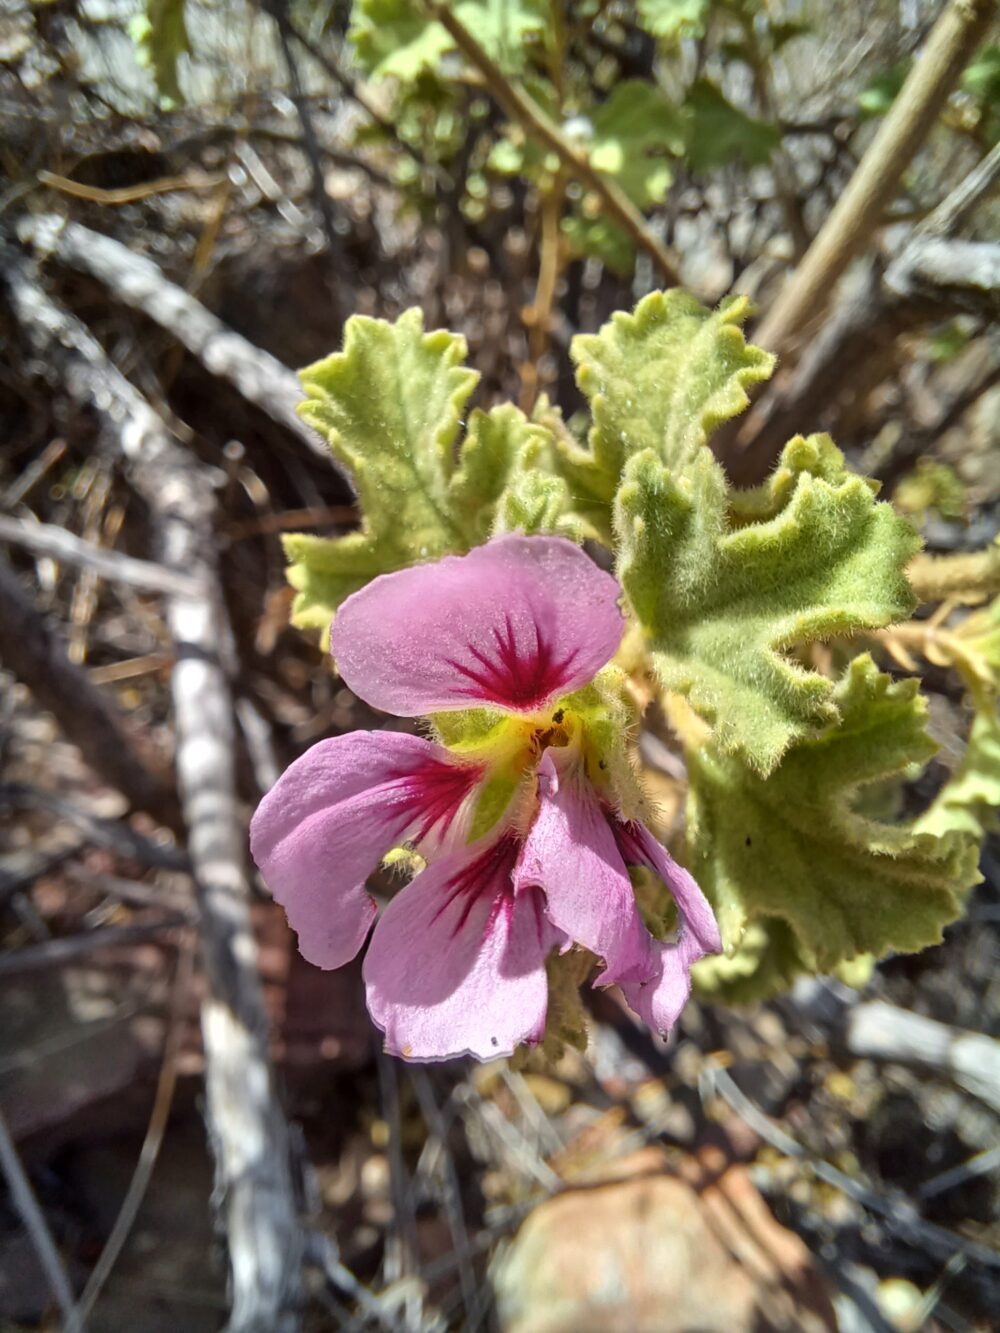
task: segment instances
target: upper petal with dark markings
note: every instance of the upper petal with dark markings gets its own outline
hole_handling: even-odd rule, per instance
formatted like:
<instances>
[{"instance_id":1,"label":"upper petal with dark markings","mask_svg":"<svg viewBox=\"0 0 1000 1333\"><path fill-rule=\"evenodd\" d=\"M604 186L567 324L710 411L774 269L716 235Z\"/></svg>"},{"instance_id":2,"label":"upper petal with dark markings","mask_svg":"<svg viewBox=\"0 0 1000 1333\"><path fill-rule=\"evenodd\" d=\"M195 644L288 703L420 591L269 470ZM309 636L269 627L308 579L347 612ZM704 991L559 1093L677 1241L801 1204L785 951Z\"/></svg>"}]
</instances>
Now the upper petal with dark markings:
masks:
<instances>
[{"instance_id":1,"label":"upper petal with dark markings","mask_svg":"<svg viewBox=\"0 0 1000 1333\"><path fill-rule=\"evenodd\" d=\"M340 674L353 691L373 706L406 717L476 706L491 706L517 712L531 712L590 681L615 653L623 630L618 582L598 568L581 549L562 537L501 537L464 555L383 575L344 601L334 622L330 643Z\"/></svg>"}]
</instances>

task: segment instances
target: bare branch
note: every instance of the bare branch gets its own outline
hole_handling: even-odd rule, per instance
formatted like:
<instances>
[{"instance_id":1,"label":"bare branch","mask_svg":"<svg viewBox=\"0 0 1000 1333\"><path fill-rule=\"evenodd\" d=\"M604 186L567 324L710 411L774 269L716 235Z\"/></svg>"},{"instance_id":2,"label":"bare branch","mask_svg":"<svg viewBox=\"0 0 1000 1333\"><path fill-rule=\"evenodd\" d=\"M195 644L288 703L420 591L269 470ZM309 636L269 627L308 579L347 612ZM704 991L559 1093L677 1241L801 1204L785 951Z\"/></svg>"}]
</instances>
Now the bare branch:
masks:
<instances>
[{"instance_id":1,"label":"bare branch","mask_svg":"<svg viewBox=\"0 0 1000 1333\"><path fill-rule=\"evenodd\" d=\"M835 286L851 259L862 250L881 220L903 174L930 129L959 74L986 31L995 10L994 0L950 0L935 26L922 53L853 176L787 287L780 295L755 336L764 347L779 352L785 349L805 324L824 308Z\"/></svg>"},{"instance_id":2,"label":"bare branch","mask_svg":"<svg viewBox=\"0 0 1000 1333\"><path fill-rule=\"evenodd\" d=\"M234 722L227 667L230 652L229 629L215 567L214 493L198 464L178 446L147 402L108 360L105 353L81 323L47 296L22 260L12 251L4 255L5 273L17 319L64 391L96 408L129 466L131 478L153 515L163 564L195 582L196 594L170 597L166 609L177 658L171 681L177 737L177 762L182 806L200 910L202 946L209 985L201 1016L206 1063L208 1122L217 1164L217 1192L229 1242L232 1283L231 1333L293 1333L298 1328L304 1236L299 1224L291 1173L288 1127L275 1093L267 1045L267 1022L249 913L249 888L244 869L245 836L236 801L234 762Z\"/></svg>"},{"instance_id":3,"label":"bare branch","mask_svg":"<svg viewBox=\"0 0 1000 1333\"><path fill-rule=\"evenodd\" d=\"M177 595L191 592L194 585L190 580L153 562L134 558L93 544L58 526L0 515L0 540L21 546L36 555L50 557L59 562L93 570L108 581L125 583L145 591Z\"/></svg>"},{"instance_id":4,"label":"bare branch","mask_svg":"<svg viewBox=\"0 0 1000 1333\"><path fill-rule=\"evenodd\" d=\"M963 1031L877 1000L852 1009L847 1018L846 1045L854 1056L913 1065L940 1073L1000 1113L1000 1042L981 1034Z\"/></svg>"},{"instance_id":5,"label":"bare branch","mask_svg":"<svg viewBox=\"0 0 1000 1333\"><path fill-rule=\"evenodd\" d=\"M228 381L248 401L255 404L314 453L335 467L331 453L297 415L296 408L303 395L296 375L282 363L229 328L188 292L170 281L153 261L132 251L114 239L50 213L20 220L19 237L34 247L40 258L52 255L65 266L86 273L103 283L119 300L160 324L196 357L210 373Z\"/></svg>"},{"instance_id":6,"label":"bare branch","mask_svg":"<svg viewBox=\"0 0 1000 1333\"><path fill-rule=\"evenodd\" d=\"M648 227L642 215L617 183L594 168L589 159L568 141L557 126L526 90L512 83L475 38L456 17L448 5L431 0L427 7L434 18L445 27L461 51L482 76L488 90L505 111L525 129L527 133L557 155L570 174L587 185L600 199L608 215L624 229L638 248L646 252L661 270L667 285L674 286L680 283L674 257Z\"/></svg>"},{"instance_id":7,"label":"bare branch","mask_svg":"<svg viewBox=\"0 0 1000 1333\"><path fill-rule=\"evenodd\" d=\"M1000 243L981 242L950 239L932 235L915 236L899 260L892 264L886 272L884 282L889 291L904 298L925 295L937 301L993 316L1000 312Z\"/></svg>"},{"instance_id":8,"label":"bare branch","mask_svg":"<svg viewBox=\"0 0 1000 1333\"><path fill-rule=\"evenodd\" d=\"M911 1243L921 1245L946 1260L959 1251L990 1268L1000 1268L1000 1256L991 1249L923 1219L905 1196L886 1197L825 1161L814 1156L776 1124L744 1093L726 1071L715 1067L706 1071L708 1086L722 1097L761 1138L785 1156L806 1162L817 1177L859 1203L870 1212L883 1218L888 1228Z\"/></svg>"},{"instance_id":9,"label":"bare branch","mask_svg":"<svg viewBox=\"0 0 1000 1333\"><path fill-rule=\"evenodd\" d=\"M0 1111L0 1167L6 1180L12 1201L31 1241L63 1317L65 1333L83 1333L84 1326L75 1309L73 1292L59 1253L19 1157L3 1116Z\"/></svg>"}]
</instances>

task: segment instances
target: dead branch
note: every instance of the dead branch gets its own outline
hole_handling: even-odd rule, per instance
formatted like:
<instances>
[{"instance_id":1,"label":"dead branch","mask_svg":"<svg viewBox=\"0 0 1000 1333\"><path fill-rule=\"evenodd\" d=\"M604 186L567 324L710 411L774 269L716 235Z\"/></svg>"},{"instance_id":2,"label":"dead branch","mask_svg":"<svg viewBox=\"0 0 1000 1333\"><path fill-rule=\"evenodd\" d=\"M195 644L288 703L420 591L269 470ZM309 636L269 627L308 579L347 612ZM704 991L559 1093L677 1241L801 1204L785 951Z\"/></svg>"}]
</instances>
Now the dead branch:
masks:
<instances>
[{"instance_id":1,"label":"dead branch","mask_svg":"<svg viewBox=\"0 0 1000 1333\"><path fill-rule=\"evenodd\" d=\"M83 1333L83 1324L74 1307L73 1292L60 1256L28 1178L22 1165L2 1114L0 1112L0 1167L7 1183L12 1201L31 1241L64 1320L64 1333Z\"/></svg>"},{"instance_id":2,"label":"dead branch","mask_svg":"<svg viewBox=\"0 0 1000 1333\"><path fill-rule=\"evenodd\" d=\"M267 1045L267 1022L249 913L249 888L244 869L244 833L235 794L233 709L228 676L229 632L215 564L213 491L201 468L177 444L147 402L119 372L83 325L46 295L27 263L8 247L4 270L15 316L45 365L67 394L96 408L127 464L131 479L153 515L163 565L194 580L197 594L170 596L166 609L177 658L171 680L177 739L177 763L182 807L201 914L201 938L209 989L201 1014L206 1064L207 1118L217 1165L217 1195L229 1243L232 1284L231 1333L293 1333L298 1328L304 1236L299 1224L291 1173L288 1128L275 1093Z\"/></svg>"},{"instance_id":3,"label":"dead branch","mask_svg":"<svg viewBox=\"0 0 1000 1333\"><path fill-rule=\"evenodd\" d=\"M987 29L994 13L994 0L951 0L937 21L925 47L858 168L793 277L768 314L757 335L763 347L782 352L806 324L818 317L851 259L861 251L879 224L909 163L929 131L953 85Z\"/></svg>"},{"instance_id":4,"label":"dead branch","mask_svg":"<svg viewBox=\"0 0 1000 1333\"><path fill-rule=\"evenodd\" d=\"M882 1002L869 1002L856 1007L848 1014L846 1026L846 1045L852 1055L881 1061L896 1062L928 1069L949 1079L1000 1112L1000 1043L985 1035L964 1031Z\"/></svg>"},{"instance_id":5,"label":"dead branch","mask_svg":"<svg viewBox=\"0 0 1000 1333\"><path fill-rule=\"evenodd\" d=\"M873 1214L882 1218L888 1228L910 1243L921 1246L945 1260L960 1251L976 1262L992 1268L1000 1268L1000 1257L992 1249L923 1219L906 1196L880 1194L822 1159L814 1156L776 1124L747 1096L726 1071L719 1067L706 1070L707 1089L721 1096L740 1117L765 1141L785 1156L806 1162L818 1178L853 1199Z\"/></svg>"},{"instance_id":6,"label":"dead branch","mask_svg":"<svg viewBox=\"0 0 1000 1333\"><path fill-rule=\"evenodd\" d=\"M49 557L59 562L90 569L108 581L125 583L145 591L178 594L193 591L191 581L150 561L138 559L97 546L56 525L0 515L0 540L23 547L36 555Z\"/></svg>"},{"instance_id":7,"label":"dead branch","mask_svg":"<svg viewBox=\"0 0 1000 1333\"><path fill-rule=\"evenodd\" d=\"M0 560L0 662L29 688L37 702L55 717L63 733L78 747L99 776L128 797L132 804L172 823L176 805L168 785L141 758L130 736L125 720L110 698L91 681L84 669L71 662L56 632L27 595L7 563Z\"/></svg>"},{"instance_id":8,"label":"dead branch","mask_svg":"<svg viewBox=\"0 0 1000 1333\"><path fill-rule=\"evenodd\" d=\"M909 237L896 259L884 271L874 258L859 267L840 302L804 350L787 381L762 397L747 418L719 437L716 446L734 482L746 485L760 480L787 441L848 387L855 401L870 387L871 375L880 373L886 351L900 334L947 313L956 306L990 314L999 302L998 246L946 240L1000 177L1000 144L959 183ZM975 261L972 272L965 271L970 259Z\"/></svg>"},{"instance_id":9,"label":"dead branch","mask_svg":"<svg viewBox=\"0 0 1000 1333\"><path fill-rule=\"evenodd\" d=\"M112 238L52 214L21 219L18 229L21 240L33 246L40 259L52 255L62 264L98 279L122 302L146 315L174 336L212 374L228 381L244 398L257 406L310 450L335 467L331 453L297 415L296 406L303 396L296 375L279 361L232 330L189 293L169 280L154 262L130 250Z\"/></svg>"},{"instance_id":10,"label":"dead branch","mask_svg":"<svg viewBox=\"0 0 1000 1333\"><path fill-rule=\"evenodd\" d=\"M939 236L915 236L901 257L886 271L885 284L889 291L905 299L924 294L941 305L946 303L991 317L1000 312L1000 244L994 243L947 239Z\"/></svg>"}]
</instances>

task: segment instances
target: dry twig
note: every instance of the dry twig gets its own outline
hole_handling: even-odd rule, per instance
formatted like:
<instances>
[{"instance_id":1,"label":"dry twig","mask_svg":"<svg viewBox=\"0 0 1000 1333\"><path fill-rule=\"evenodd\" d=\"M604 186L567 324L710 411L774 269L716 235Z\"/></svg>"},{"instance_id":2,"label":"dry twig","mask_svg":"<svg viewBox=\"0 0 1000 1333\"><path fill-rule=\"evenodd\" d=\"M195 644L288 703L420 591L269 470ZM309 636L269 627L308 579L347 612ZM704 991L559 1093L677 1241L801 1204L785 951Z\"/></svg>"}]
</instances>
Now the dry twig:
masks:
<instances>
[{"instance_id":1,"label":"dry twig","mask_svg":"<svg viewBox=\"0 0 1000 1333\"><path fill-rule=\"evenodd\" d=\"M60 1256L28 1178L21 1163L3 1116L0 1111L0 1167L6 1180L12 1201L25 1227L64 1319L64 1333L83 1333L84 1326L75 1309L72 1289Z\"/></svg>"},{"instance_id":2,"label":"dry twig","mask_svg":"<svg viewBox=\"0 0 1000 1333\"><path fill-rule=\"evenodd\" d=\"M129 735L125 721L108 696L92 683L84 669L71 662L52 627L35 607L6 563L0 560L0 662L29 687L38 703L54 715L65 735L77 745L99 776L127 796L134 806L173 823L176 807L172 794L165 782L142 761Z\"/></svg>"},{"instance_id":3,"label":"dry twig","mask_svg":"<svg viewBox=\"0 0 1000 1333\"><path fill-rule=\"evenodd\" d=\"M779 352L785 348L806 323L820 312L850 260L862 249L880 222L906 168L929 131L961 71L984 34L995 11L994 0L951 0L936 24L921 55L850 182L790 282L765 319L756 336L762 346Z\"/></svg>"},{"instance_id":4,"label":"dry twig","mask_svg":"<svg viewBox=\"0 0 1000 1333\"><path fill-rule=\"evenodd\" d=\"M96 545L77 537L66 529L55 525L0 515L0 541L18 545L39 556L46 556L60 562L91 570L111 582L121 582L145 591L177 595L191 592L194 586L190 580L153 562L134 558Z\"/></svg>"},{"instance_id":5,"label":"dry twig","mask_svg":"<svg viewBox=\"0 0 1000 1333\"><path fill-rule=\"evenodd\" d=\"M448 5L429 0L428 10L445 28L471 65L479 71L489 92L510 116L520 124L530 136L556 154L569 174L582 182L597 195L609 216L624 229L637 247L647 253L661 270L666 284L672 287L679 284L675 258L649 228L640 212L617 183L594 168L586 154L576 149L527 91L511 82L474 36L456 17Z\"/></svg>"},{"instance_id":6,"label":"dry twig","mask_svg":"<svg viewBox=\"0 0 1000 1333\"><path fill-rule=\"evenodd\" d=\"M189 350L210 373L228 381L248 401L255 404L314 453L333 465L332 454L298 416L295 408L303 395L295 374L267 352L255 346L227 326L184 289L171 282L152 261L107 236L52 214L23 219L19 225L20 238L33 246L40 256L52 255L65 266L87 273L105 285L119 300L157 322Z\"/></svg>"}]
</instances>

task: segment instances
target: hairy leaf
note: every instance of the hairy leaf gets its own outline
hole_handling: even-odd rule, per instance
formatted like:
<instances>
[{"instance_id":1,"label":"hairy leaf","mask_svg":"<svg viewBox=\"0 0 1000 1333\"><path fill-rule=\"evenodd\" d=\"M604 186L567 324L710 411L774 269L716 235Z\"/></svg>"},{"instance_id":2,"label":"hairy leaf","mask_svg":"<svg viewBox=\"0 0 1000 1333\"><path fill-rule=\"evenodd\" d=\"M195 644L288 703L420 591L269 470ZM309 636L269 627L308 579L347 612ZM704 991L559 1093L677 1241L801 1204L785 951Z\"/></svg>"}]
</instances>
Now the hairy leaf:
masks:
<instances>
[{"instance_id":1,"label":"hairy leaf","mask_svg":"<svg viewBox=\"0 0 1000 1333\"><path fill-rule=\"evenodd\" d=\"M299 412L324 437L353 480L362 516L361 529L336 539L296 533L285 538L289 580L297 591L293 609L293 623L326 631L339 603L380 573L453 552L461 552L490 538L500 513L504 530L533 524L568 531L558 520L567 495L558 477L542 476L559 495L549 494L543 509L531 508L532 478L553 447L548 430L509 405L471 413L465 438L458 447L461 416L479 376L461 365L466 349L463 338L443 331L424 333L420 310L409 310L394 323L354 316L346 325L344 350L300 372L307 397Z\"/></svg>"},{"instance_id":2,"label":"hairy leaf","mask_svg":"<svg viewBox=\"0 0 1000 1333\"><path fill-rule=\"evenodd\" d=\"M917 824L919 830L941 836L951 830L958 830L980 838L1000 825L1000 714L995 700L988 700L974 715L966 751L958 769Z\"/></svg>"},{"instance_id":3,"label":"hairy leaf","mask_svg":"<svg viewBox=\"0 0 1000 1333\"><path fill-rule=\"evenodd\" d=\"M765 520L738 525L728 512L725 476L706 449L679 474L664 466L650 448L628 462L615 507L615 524L620 543L618 574L647 639L658 678L667 690L683 693L697 712L715 726L715 743L766 775L793 741L838 718L835 691L830 680L790 659L790 648L862 628L883 626L906 616L915 604L903 569L920 542L915 533L887 504L877 502L868 483L834 466L835 447L797 440L787 447L774 481L772 502ZM815 473L804 468L810 454L815 454Z\"/></svg>"},{"instance_id":4,"label":"hairy leaf","mask_svg":"<svg viewBox=\"0 0 1000 1333\"><path fill-rule=\"evenodd\" d=\"M633 314L617 313L596 335L576 336L571 347L579 386L591 403L593 421L588 450L560 440L559 463L576 505L599 531L610 532L610 508L627 458L650 449L665 463L679 469L695 458L715 428L747 407L747 387L770 376L775 358L745 342L740 325L749 312L749 302L740 296L710 311L682 290L652 293L638 304Z\"/></svg>"},{"instance_id":5,"label":"hairy leaf","mask_svg":"<svg viewBox=\"0 0 1000 1333\"><path fill-rule=\"evenodd\" d=\"M443 56L455 50L453 40L442 24L428 19L417 0L357 0L353 6L350 36L354 43L359 64L368 73L379 78L393 76L403 81L411 80L424 71L438 68ZM474 34L479 43L507 73L518 73L524 69L528 56L528 37L544 33L547 21L546 0L460 0L453 7L455 17Z\"/></svg>"},{"instance_id":6,"label":"hairy leaf","mask_svg":"<svg viewBox=\"0 0 1000 1333\"><path fill-rule=\"evenodd\" d=\"M497 509L515 478L537 474L533 471L545 461L551 442L550 434L543 426L528 422L522 413L511 405L501 405L487 413L476 410L470 416L467 435L461 449L458 468L450 478L446 497L447 507L462 530L465 540L470 546L485 542L492 535ZM510 524L504 530L512 530L517 524Z\"/></svg>"},{"instance_id":7,"label":"hairy leaf","mask_svg":"<svg viewBox=\"0 0 1000 1333\"><path fill-rule=\"evenodd\" d=\"M959 829L979 837L1000 827L1000 600L999 596L984 608L973 613L948 637L954 644L954 656L932 654L932 660L957 667L965 682L974 711L966 752L959 767L918 822L917 828L939 834L951 829Z\"/></svg>"},{"instance_id":8,"label":"hairy leaf","mask_svg":"<svg viewBox=\"0 0 1000 1333\"><path fill-rule=\"evenodd\" d=\"M767 968L791 971L801 959L802 969L828 971L859 955L921 949L940 940L943 927L961 913L965 891L977 880L975 841L954 833L942 837L874 819L857 811L862 787L923 764L936 748L925 731L926 707L913 681L893 683L866 655L855 659L833 693L840 722L790 748L779 768L765 779L711 745L689 752L689 830L693 871L714 903L727 947L736 947L750 923L783 924L767 942Z\"/></svg>"}]
</instances>

